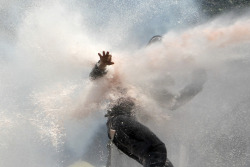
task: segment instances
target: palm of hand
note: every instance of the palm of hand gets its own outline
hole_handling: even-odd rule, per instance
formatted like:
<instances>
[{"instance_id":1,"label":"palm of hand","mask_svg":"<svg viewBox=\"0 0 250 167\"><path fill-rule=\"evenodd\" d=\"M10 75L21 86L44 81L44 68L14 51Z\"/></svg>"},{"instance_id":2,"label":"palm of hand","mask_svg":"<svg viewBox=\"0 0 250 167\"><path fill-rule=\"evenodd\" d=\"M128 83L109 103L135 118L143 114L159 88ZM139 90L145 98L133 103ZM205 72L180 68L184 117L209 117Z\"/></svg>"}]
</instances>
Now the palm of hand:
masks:
<instances>
[{"instance_id":1,"label":"palm of hand","mask_svg":"<svg viewBox=\"0 0 250 167\"><path fill-rule=\"evenodd\" d=\"M107 65L111 65L115 63L113 62L112 61L112 54L111 56L107 50L106 54L105 55L105 51L103 51L103 55L102 56L99 52L98 54L100 58L100 63L106 66Z\"/></svg>"}]
</instances>

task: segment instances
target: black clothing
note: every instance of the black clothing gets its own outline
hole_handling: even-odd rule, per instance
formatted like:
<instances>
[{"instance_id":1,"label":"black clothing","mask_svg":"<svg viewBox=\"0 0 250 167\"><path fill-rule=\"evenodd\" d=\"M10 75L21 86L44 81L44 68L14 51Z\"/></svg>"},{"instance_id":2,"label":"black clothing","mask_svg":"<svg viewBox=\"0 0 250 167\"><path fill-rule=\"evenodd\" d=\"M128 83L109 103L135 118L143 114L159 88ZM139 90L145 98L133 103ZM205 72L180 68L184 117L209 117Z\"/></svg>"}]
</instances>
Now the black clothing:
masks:
<instances>
[{"instance_id":1,"label":"black clothing","mask_svg":"<svg viewBox=\"0 0 250 167\"><path fill-rule=\"evenodd\" d=\"M164 167L165 163L167 159L167 153L165 145L150 129L140 123L136 121L134 117L123 115L119 115L109 119L107 123L108 130L112 129L116 131L113 142L117 147L127 155L137 161L145 167ZM170 165L165 167L171 167Z\"/></svg>"},{"instance_id":2,"label":"black clothing","mask_svg":"<svg viewBox=\"0 0 250 167\"><path fill-rule=\"evenodd\" d=\"M110 132L111 130L115 130L114 137L112 141L117 147L120 150L130 157L134 159L145 167L174 167L171 163L167 158L167 153L165 145L151 130L137 121L134 116L133 111L135 105L132 98L128 97L129 98L120 98L116 101L115 105L111 108L105 116L108 117L107 125L109 138L111 139ZM99 69L97 63L90 74L90 78L93 80L101 77L107 73L106 70Z\"/></svg>"},{"instance_id":3,"label":"black clothing","mask_svg":"<svg viewBox=\"0 0 250 167\"><path fill-rule=\"evenodd\" d=\"M92 80L94 80L101 77L107 73L107 72L108 71L104 70L98 68L98 64L99 62L96 64L95 65L90 74L89 75Z\"/></svg>"}]
</instances>

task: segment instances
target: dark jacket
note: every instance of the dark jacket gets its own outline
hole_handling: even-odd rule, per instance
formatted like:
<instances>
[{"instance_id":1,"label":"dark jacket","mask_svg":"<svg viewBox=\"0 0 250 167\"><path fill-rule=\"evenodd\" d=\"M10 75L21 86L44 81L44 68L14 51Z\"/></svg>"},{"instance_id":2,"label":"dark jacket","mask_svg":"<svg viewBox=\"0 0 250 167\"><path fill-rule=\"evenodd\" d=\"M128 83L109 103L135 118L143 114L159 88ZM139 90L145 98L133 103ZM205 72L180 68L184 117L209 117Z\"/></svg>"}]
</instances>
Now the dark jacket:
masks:
<instances>
[{"instance_id":1,"label":"dark jacket","mask_svg":"<svg viewBox=\"0 0 250 167\"><path fill-rule=\"evenodd\" d=\"M134 115L133 110L135 105L132 98L128 97L126 98L119 98L115 104L108 112L105 117L109 117L107 123L108 135L111 140L111 137L109 133L111 129L116 131L114 137L112 141L117 147L120 150L130 157L137 161L145 167L172 167L171 162L167 160L167 153L165 145L151 130L142 124L137 121ZM91 79L96 79L106 74L106 70L102 70L98 68L98 64L97 63L90 74Z\"/></svg>"}]
</instances>

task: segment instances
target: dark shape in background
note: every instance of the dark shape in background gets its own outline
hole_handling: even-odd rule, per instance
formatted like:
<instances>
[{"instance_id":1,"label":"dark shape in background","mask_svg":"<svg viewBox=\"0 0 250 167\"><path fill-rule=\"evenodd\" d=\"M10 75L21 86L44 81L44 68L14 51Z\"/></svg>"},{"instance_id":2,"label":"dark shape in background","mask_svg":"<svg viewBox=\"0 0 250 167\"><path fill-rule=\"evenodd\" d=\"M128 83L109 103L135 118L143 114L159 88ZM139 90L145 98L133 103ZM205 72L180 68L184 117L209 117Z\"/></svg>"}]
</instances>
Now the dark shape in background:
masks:
<instances>
[{"instance_id":1,"label":"dark shape in background","mask_svg":"<svg viewBox=\"0 0 250 167\"><path fill-rule=\"evenodd\" d=\"M241 10L246 8L250 6L250 0L197 0L198 3L201 7L203 13L209 16L215 16L219 14L233 10Z\"/></svg>"}]
</instances>

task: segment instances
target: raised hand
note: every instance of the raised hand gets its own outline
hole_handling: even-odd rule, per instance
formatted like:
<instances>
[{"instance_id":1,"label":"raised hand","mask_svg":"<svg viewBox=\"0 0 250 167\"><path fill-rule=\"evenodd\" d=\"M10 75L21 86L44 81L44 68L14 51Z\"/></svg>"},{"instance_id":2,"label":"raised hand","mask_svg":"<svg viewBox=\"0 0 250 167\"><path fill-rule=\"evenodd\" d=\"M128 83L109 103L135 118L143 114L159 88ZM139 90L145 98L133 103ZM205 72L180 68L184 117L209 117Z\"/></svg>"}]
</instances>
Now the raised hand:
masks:
<instances>
[{"instance_id":1,"label":"raised hand","mask_svg":"<svg viewBox=\"0 0 250 167\"><path fill-rule=\"evenodd\" d=\"M112 61L112 54L111 56L107 50L106 54L104 50L103 53L103 54L98 53L98 54L100 58L100 63L99 68L103 69L104 68L108 65L112 65L115 63L113 62Z\"/></svg>"}]
</instances>

